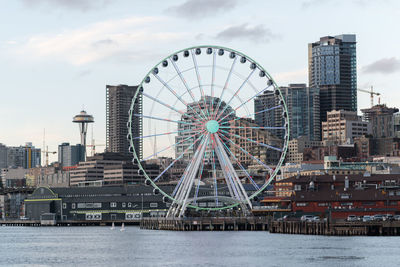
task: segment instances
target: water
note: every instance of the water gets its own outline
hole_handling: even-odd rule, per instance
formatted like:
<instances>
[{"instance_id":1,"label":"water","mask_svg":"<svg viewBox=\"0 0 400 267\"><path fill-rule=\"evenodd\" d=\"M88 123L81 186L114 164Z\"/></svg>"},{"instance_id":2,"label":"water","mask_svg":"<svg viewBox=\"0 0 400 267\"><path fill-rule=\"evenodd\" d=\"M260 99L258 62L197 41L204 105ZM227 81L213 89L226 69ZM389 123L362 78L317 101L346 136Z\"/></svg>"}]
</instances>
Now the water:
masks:
<instances>
[{"instance_id":1,"label":"water","mask_svg":"<svg viewBox=\"0 0 400 267\"><path fill-rule=\"evenodd\" d=\"M120 232L118 225L115 230L105 227L0 227L0 266L203 266L345 266L398 266L400 258L399 237L335 237L271 234L264 232L180 232L141 230L137 227L126 227L124 232Z\"/></svg>"}]
</instances>

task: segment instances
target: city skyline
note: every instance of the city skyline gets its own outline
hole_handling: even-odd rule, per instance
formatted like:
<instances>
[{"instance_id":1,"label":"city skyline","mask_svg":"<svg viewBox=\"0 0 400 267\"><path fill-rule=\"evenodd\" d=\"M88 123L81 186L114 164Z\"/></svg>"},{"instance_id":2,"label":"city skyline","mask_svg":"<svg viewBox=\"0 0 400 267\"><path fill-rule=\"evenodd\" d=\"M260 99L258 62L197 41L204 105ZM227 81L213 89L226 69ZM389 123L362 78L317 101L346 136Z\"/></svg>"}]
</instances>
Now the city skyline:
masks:
<instances>
[{"instance_id":1,"label":"city skyline","mask_svg":"<svg viewBox=\"0 0 400 267\"><path fill-rule=\"evenodd\" d=\"M126 1L100 1L95 4L90 1L16 1L6 5L0 18L2 25L14 25L4 31L0 39L2 65L3 103L0 107L1 143L10 146L18 146L30 141L37 147L41 147L43 142L43 129L46 128L46 143L52 151L62 142L79 143L78 129L71 121L72 117L84 107L87 112L95 117L94 136L97 144L105 143L106 135L105 84L121 84L138 85L149 69L165 56L176 50L199 44L218 44L243 51L263 65L281 87L292 83L308 83L307 56L307 45L323 36L352 33L357 35L357 56L358 88L365 88L372 85L381 95L381 102L395 107L400 96L395 87L399 80L400 60L396 46L398 37L390 35L390 25L396 25L399 21L398 3L388 1L378 5L371 1L318 1L308 1L296 2L288 8L286 4L263 2L258 2L259 8L237 1L226 1L207 0L201 5L194 1L177 1L167 4L161 1L155 1L156 8L145 5L135 5ZM368 94L360 93L358 97L358 109L370 107ZM326 12L342 14L340 20L325 20ZM88 145L91 138L91 132L89 128ZM389 36L393 39L389 42L384 40ZM378 7L386 12L376 12ZM186 17L189 12L194 18ZM267 18L264 10L269 10Z\"/></svg>"}]
</instances>

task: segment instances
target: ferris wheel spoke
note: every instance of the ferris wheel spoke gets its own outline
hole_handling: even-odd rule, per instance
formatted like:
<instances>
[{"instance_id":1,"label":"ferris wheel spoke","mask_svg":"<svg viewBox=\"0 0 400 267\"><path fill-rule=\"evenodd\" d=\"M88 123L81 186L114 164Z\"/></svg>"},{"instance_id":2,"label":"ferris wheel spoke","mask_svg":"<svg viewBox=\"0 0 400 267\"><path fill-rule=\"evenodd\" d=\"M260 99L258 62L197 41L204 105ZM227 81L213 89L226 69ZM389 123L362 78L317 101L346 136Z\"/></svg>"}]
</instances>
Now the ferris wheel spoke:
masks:
<instances>
[{"instance_id":1,"label":"ferris wheel spoke","mask_svg":"<svg viewBox=\"0 0 400 267\"><path fill-rule=\"evenodd\" d=\"M180 79L184 85L189 95L190 95L193 102L194 103L196 103L196 101L192 91L189 87L180 70L176 63L172 60L170 58L170 61L174 67L175 70L180 78ZM204 112L201 108L200 104L197 102L198 107L201 112L204 115L199 119L206 119L207 117L204 113Z\"/></svg>"},{"instance_id":2,"label":"ferris wheel spoke","mask_svg":"<svg viewBox=\"0 0 400 267\"><path fill-rule=\"evenodd\" d=\"M219 110L220 105L222 101L222 98L226 89L228 86L231 75L235 66L236 60L237 62L237 58L236 56L233 60L231 67L229 72L224 86L221 92L221 94L218 103L217 108L216 108L214 113L213 115L214 119Z\"/></svg>"},{"instance_id":3,"label":"ferris wheel spoke","mask_svg":"<svg viewBox=\"0 0 400 267\"><path fill-rule=\"evenodd\" d=\"M153 77L154 76L170 91L181 103L187 107L189 107L197 116L201 118L200 114L195 110L184 100L178 95L176 91L169 86L158 74L153 73Z\"/></svg>"},{"instance_id":4,"label":"ferris wheel spoke","mask_svg":"<svg viewBox=\"0 0 400 267\"><path fill-rule=\"evenodd\" d=\"M194 203L196 203L196 202L198 195L200 184L200 183L202 176L205 163L205 162L207 155L207 149L205 149L205 150L202 162L200 168L198 179L198 182L196 188L194 199ZM207 148L209 141L209 139L208 138L206 145L205 144L206 148Z\"/></svg>"},{"instance_id":5,"label":"ferris wheel spoke","mask_svg":"<svg viewBox=\"0 0 400 267\"><path fill-rule=\"evenodd\" d=\"M196 151L195 155L193 156L194 160L192 165L187 167L186 172L185 178L183 180L181 186L178 190L176 194L176 199L179 205L185 209L186 207L188 198L193 186L194 181L200 165L202 160L202 156L204 153L206 149L206 147L205 143L208 142L209 138L209 134L207 134L203 139L199 147ZM179 216L180 216L184 215L182 214L183 210L181 209Z\"/></svg>"},{"instance_id":6,"label":"ferris wheel spoke","mask_svg":"<svg viewBox=\"0 0 400 267\"><path fill-rule=\"evenodd\" d=\"M152 137L158 136L162 136L174 134L186 132L197 132L203 128L196 128L197 129L180 130L182 131L169 132L157 134L148 135L144 136L135 137L132 139L142 139Z\"/></svg>"},{"instance_id":7,"label":"ferris wheel spoke","mask_svg":"<svg viewBox=\"0 0 400 267\"><path fill-rule=\"evenodd\" d=\"M221 119L218 121L221 121L233 113L246 104L261 94L269 88L269 87L273 84L269 85L265 88L250 98L240 104L240 105L235 108Z\"/></svg>"},{"instance_id":8,"label":"ferris wheel spoke","mask_svg":"<svg viewBox=\"0 0 400 267\"><path fill-rule=\"evenodd\" d=\"M216 202L216 206L218 207L218 188L216 174L215 157L215 153L213 148L212 150L212 172L214 184L214 194Z\"/></svg>"},{"instance_id":9,"label":"ferris wheel spoke","mask_svg":"<svg viewBox=\"0 0 400 267\"><path fill-rule=\"evenodd\" d=\"M187 174L187 173L191 167L195 160L195 159L194 155L191 160L185 170L177 185L174 190L172 194L172 196L176 196L175 195L178 191L179 190L183 180L184 180ZM202 135L203 139L202 138L201 145L204 140L204 134L203 136ZM197 150L195 154L197 155Z\"/></svg>"},{"instance_id":10,"label":"ferris wheel spoke","mask_svg":"<svg viewBox=\"0 0 400 267\"><path fill-rule=\"evenodd\" d=\"M224 142L222 142L222 140L220 136L218 136L218 137L223 145L228 152L234 159L242 171L244 171L246 175L249 179L253 185L256 190L257 190L261 189L259 187L252 178L251 176L243 166L240 161L236 158L234 154Z\"/></svg>"},{"instance_id":11,"label":"ferris wheel spoke","mask_svg":"<svg viewBox=\"0 0 400 267\"><path fill-rule=\"evenodd\" d=\"M230 161L229 157L226 153L222 143L219 138L215 138L216 142L216 147L219 148L215 151L219 151L219 159L222 159L224 167L223 170L225 170L225 176L227 173L230 178L232 184L231 185L234 190L236 194L236 198L238 199L240 203L247 203L251 208L252 204L250 200L249 201L248 195L242 184L238 175ZM218 134L213 134L216 135Z\"/></svg>"},{"instance_id":12,"label":"ferris wheel spoke","mask_svg":"<svg viewBox=\"0 0 400 267\"><path fill-rule=\"evenodd\" d=\"M184 142L189 140L195 137L195 136L199 134L199 133L196 133L178 142L163 149L153 154L142 160L140 161L145 161L171 148L179 144L184 143ZM204 131L200 133L201 134L204 132Z\"/></svg>"},{"instance_id":13,"label":"ferris wheel spoke","mask_svg":"<svg viewBox=\"0 0 400 267\"><path fill-rule=\"evenodd\" d=\"M165 172L169 169L179 160L186 154L188 150L192 148L202 137L203 139L203 135L202 135L196 139L189 147L185 149L185 151L180 154L172 163L157 176L153 181L153 182L157 182L162 176Z\"/></svg>"},{"instance_id":14,"label":"ferris wheel spoke","mask_svg":"<svg viewBox=\"0 0 400 267\"><path fill-rule=\"evenodd\" d=\"M153 116L149 116L140 114L133 114L134 116L139 117L150 119L158 120L163 121L176 123L180 124L191 125L201 125L199 122L199 124L187 122L179 120L174 120L162 118Z\"/></svg>"},{"instance_id":15,"label":"ferris wheel spoke","mask_svg":"<svg viewBox=\"0 0 400 267\"><path fill-rule=\"evenodd\" d=\"M193 63L195 67L195 70L197 79L199 86L200 92L203 99L204 104L207 115L207 119L209 117L207 105L205 95L202 84L201 83L201 79L199 70L196 58L194 52L193 54L193 50L191 50L191 52Z\"/></svg>"},{"instance_id":16,"label":"ferris wheel spoke","mask_svg":"<svg viewBox=\"0 0 400 267\"><path fill-rule=\"evenodd\" d=\"M233 122L244 118L248 118L253 116L254 115L266 112L271 111L275 109L283 107L282 105L277 105L279 106L273 106L275 107L265 109L251 114L247 115L243 117L239 117L232 120L221 122L225 117L219 120L220 124L221 125Z\"/></svg>"},{"instance_id":17,"label":"ferris wheel spoke","mask_svg":"<svg viewBox=\"0 0 400 267\"><path fill-rule=\"evenodd\" d=\"M251 126L246 127L244 126L221 126L218 128L227 129L257 129L274 130L285 129L285 127L284 126L280 127L267 127Z\"/></svg>"},{"instance_id":18,"label":"ferris wheel spoke","mask_svg":"<svg viewBox=\"0 0 400 267\"><path fill-rule=\"evenodd\" d=\"M185 112L178 110L170 105L167 104L163 102L158 99L151 96L143 92L142 94L146 97L172 110L182 115L182 116L189 116L187 117L192 118L192 116L186 115L185 114Z\"/></svg>"},{"instance_id":19,"label":"ferris wheel spoke","mask_svg":"<svg viewBox=\"0 0 400 267\"><path fill-rule=\"evenodd\" d=\"M252 139L235 134L227 132L227 131L221 129L221 132L223 132L229 135L231 135L244 140L252 142L259 145L263 146L267 148L281 152L283 152L283 149L272 146L261 142L256 141Z\"/></svg>"},{"instance_id":20,"label":"ferris wheel spoke","mask_svg":"<svg viewBox=\"0 0 400 267\"><path fill-rule=\"evenodd\" d=\"M238 148L243 152L248 155L253 159L263 166L271 172L274 170L268 166L264 163L247 151L240 146L238 145L230 139L223 134L221 133L219 133L219 135Z\"/></svg>"},{"instance_id":21,"label":"ferris wheel spoke","mask_svg":"<svg viewBox=\"0 0 400 267\"><path fill-rule=\"evenodd\" d=\"M229 101L228 101L223 109L218 115L215 120L218 120L219 118L224 112L234 98L234 97L238 95L240 91L243 87L248 81L254 73L256 69L257 68L253 69L247 77L243 82L241 85L232 96Z\"/></svg>"},{"instance_id":22,"label":"ferris wheel spoke","mask_svg":"<svg viewBox=\"0 0 400 267\"><path fill-rule=\"evenodd\" d=\"M212 71L211 88L211 97L212 95L211 102L211 114L213 114L214 98L214 86L215 78L216 62L216 49L212 49L213 51L213 58Z\"/></svg>"}]
</instances>

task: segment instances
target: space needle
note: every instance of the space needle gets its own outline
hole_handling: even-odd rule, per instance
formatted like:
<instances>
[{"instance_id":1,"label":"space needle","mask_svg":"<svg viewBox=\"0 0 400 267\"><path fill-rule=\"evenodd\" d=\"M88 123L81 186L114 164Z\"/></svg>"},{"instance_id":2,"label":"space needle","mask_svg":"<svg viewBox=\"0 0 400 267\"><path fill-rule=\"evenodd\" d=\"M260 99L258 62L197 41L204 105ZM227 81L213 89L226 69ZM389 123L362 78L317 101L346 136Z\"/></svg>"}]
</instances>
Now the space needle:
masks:
<instances>
[{"instance_id":1,"label":"space needle","mask_svg":"<svg viewBox=\"0 0 400 267\"><path fill-rule=\"evenodd\" d=\"M94 122L94 119L92 115L88 115L86 111L84 110L82 110L78 115L74 116L73 121L73 123L79 123L80 134L81 140L81 145L84 147L85 151L85 160L86 158L86 137L88 124Z\"/></svg>"}]
</instances>

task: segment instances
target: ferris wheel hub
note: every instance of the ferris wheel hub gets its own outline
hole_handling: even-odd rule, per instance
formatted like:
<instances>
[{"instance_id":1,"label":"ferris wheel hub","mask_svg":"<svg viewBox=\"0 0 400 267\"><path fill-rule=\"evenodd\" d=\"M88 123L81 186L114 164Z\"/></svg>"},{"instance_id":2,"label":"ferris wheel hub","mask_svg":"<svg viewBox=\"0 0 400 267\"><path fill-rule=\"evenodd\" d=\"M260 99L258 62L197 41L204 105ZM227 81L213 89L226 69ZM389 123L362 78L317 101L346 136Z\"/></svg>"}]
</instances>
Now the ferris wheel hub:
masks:
<instances>
[{"instance_id":1,"label":"ferris wheel hub","mask_svg":"<svg viewBox=\"0 0 400 267\"><path fill-rule=\"evenodd\" d=\"M206 128L209 133L214 133L218 132L219 128L219 123L215 120L211 120L206 123Z\"/></svg>"}]
</instances>

